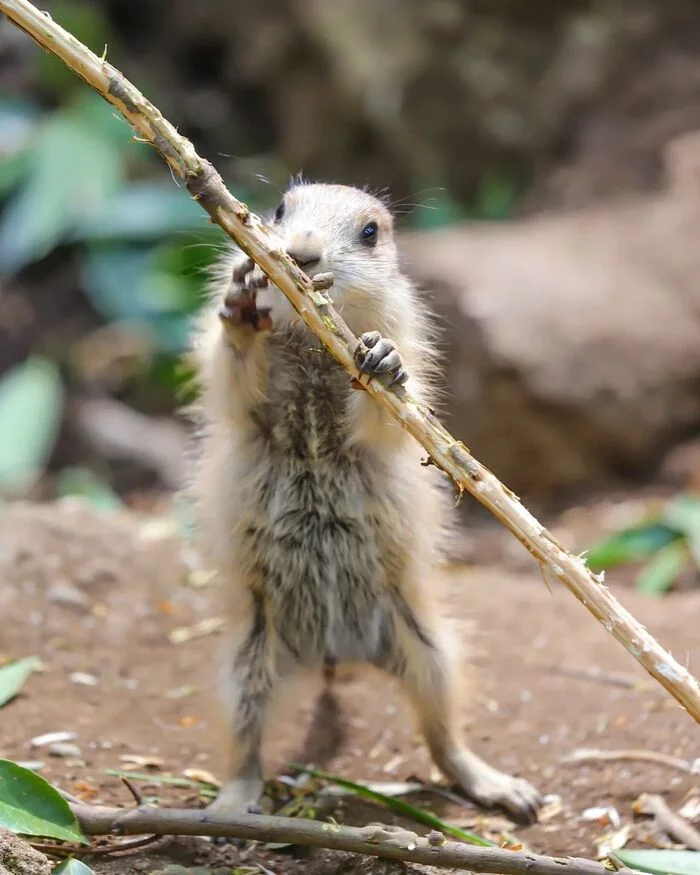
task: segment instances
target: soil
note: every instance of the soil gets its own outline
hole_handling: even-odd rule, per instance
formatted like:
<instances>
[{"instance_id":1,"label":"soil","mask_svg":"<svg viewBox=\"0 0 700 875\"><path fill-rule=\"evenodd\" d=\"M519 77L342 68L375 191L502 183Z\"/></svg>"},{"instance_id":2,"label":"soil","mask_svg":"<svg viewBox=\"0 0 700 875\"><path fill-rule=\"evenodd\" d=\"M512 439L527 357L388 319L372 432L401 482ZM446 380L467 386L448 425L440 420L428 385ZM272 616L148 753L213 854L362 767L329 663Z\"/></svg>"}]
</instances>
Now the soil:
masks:
<instances>
[{"instance_id":1,"label":"soil","mask_svg":"<svg viewBox=\"0 0 700 875\"><path fill-rule=\"evenodd\" d=\"M41 657L44 667L28 679L23 692L0 712L0 757L32 763L46 779L89 802L126 806L134 803L123 783L107 771L129 767L122 758L134 754L161 760L152 777L198 768L222 775L215 701L215 652L222 634L214 630L177 644L172 631L216 617L216 587L204 573L188 571L193 556L164 529L159 532L136 514L98 515L73 501L53 505L15 504L0 515L0 658ZM448 611L460 620L472 643L477 682L471 699L463 701L463 722L473 748L497 767L526 776L546 793L560 796L543 822L527 828L511 824L498 812L481 812L430 793L417 800L450 821L498 837L505 827L534 851L595 857L597 840L612 827L581 816L588 807L614 807L623 825L631 825L629 845L639 844L641 833L631 805L641 792L660 793L675 810L700 786L700 776L642 761L566 765L561 760L579 748L651 750L692 761L700 756L700 737L693 721L564 589L549 591L533 566L479 565L477 548L473 564L456 566L449 572ZM266 753L268 775L282 774L290 762L302 761L354 780L393 781L431 778L431 766L407 708L394 685L379 674L354 669L340 674L329 700L319 712L320 679L305 678L273 711ZM227 866L262 863L274 873L330 872L339 855L239 848L198 839L165 839L149 848L117 857L85 857L98 874L152 872L170 864ZM700 590L687 590L656 599L642 596L610 574L607 581L629 610L684 663L697 666L700 655ZM144 796L159 796L161 804L196 807L205 804L195 790L133 782ZM343 823L398 822L385 810L347 800L332 813ZM55 757L44 747L31 748L30 739L55 730L75 733L75 749Z\"/></svg>"}]
</instances>

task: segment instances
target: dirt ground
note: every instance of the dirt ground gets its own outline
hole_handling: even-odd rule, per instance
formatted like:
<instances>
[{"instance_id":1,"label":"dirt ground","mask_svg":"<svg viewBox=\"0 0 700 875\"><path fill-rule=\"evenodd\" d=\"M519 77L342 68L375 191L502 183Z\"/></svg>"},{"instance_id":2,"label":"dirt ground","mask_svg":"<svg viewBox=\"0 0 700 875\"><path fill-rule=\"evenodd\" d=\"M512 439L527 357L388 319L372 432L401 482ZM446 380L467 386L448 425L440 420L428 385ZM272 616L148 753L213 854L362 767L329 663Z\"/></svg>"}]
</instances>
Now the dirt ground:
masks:
<instances>
[{"instance_id":1,"label":"dirt ground","mask_svg":"<svg viewBox=\"0 0 700 875\"><path fill-rule=\"evenodd\" d=\"M153 779L199 768L221 776L215 701L216 591L205 573L188 571L178 542L134 517L99 517L77 504L55 506L15 505L0 515L0 658L41 657L44 669L30 678L22 694L0 711L0 756L34 764L47 779L90 802L128 806L133 803L123 783L106 771L128 767L123 757L137 755L161 760ZM661 794L676 810L692 791L700 791L700 778L670 767L637 761L567 765L561 760L579 748L652 750L693 761L700 756L700 733L690 717L656 685L565 589L549 592L529 562L521 572L497 564L461 566L451 571L447 605L471 641L478 683L472 697L463 703L464 726L474 750L499 767L526 776L546 793L558 796L545 822L526 828L508 824L500 814L454 804L435 794L425 794L420 801L450 821L497 836L505 826L533 851L595 857L597 840L612 827L581 817L590 807L615 807L622 825L633 825L628 845L640 844L631 804L642 791ZM430 780L431 767L408 710L393 684L378 674L353 670L337 680L334 699L311 729L321 682L308 679L274 710L265 755L270 776L283 773L288 763L301 760L342 776L367 781ZM148 849L117 857L85 857L98 873L148 873L168 865L265 865L272 873L329 872L339 855L239 848L206 840L164 840ZM617 588L620 599L676 657L697 671L700 660L700 590L679 592L658 600L643 597L621 582ZM166 804L195 807L204 803L195 790L138 782L139 791ZM384 809L346 802L333 814L345 823L394 820ZM28 743L33 737L58 730L76 734L62 757ZM182 641L198 622L214 619L198 629L204 634ZM615 573L606 580L615 591Z\"/></svg>"}]
</instances>

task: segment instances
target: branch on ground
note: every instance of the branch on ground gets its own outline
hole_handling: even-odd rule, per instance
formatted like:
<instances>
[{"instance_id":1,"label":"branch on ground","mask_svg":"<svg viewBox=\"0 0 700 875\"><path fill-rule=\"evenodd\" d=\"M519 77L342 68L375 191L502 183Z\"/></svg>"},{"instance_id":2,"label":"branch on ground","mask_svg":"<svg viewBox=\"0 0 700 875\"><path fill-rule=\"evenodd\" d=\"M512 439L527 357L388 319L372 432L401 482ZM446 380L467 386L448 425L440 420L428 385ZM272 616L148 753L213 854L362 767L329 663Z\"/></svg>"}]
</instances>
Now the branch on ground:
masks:
<instances>
[{"instance_id":1,"label":"branch on ground","mask_svg":"<svg viewBox=\"0 0 700 875\"><path fill-rule=\"evenodd\" d=\"M569 857L553 857L494 848L482 848L446 840L442 833L432 832L425 838L405 829L385 826L380 824L354 827L297 818L245 814L237 815L216 815L206 810L145 808L123 809L72 804L72 808L85 835L182 835L220 837L266 842L284 843L335 850L438 867L467 869L477 873L498 873L502 875L611 875L604 863ZM620 869L621 875L633 875L632 870Z\"/></svg>"},{"instance_id":2,"label":"branch on ground","mask_svg":"<svg viewBox=\"0 0 700 875\"><path fill-rule=\"evenodd\" d=\"M279 241L248 208L229 193L213 165L199 157L194 148L116 68L100 58L26 0L0 0L0 9L44 49L55 54L121 112L141 137L153 145L210 216L256 263L289 300L311 331L318 337L332 356L357 380L422 444L436 465L451 477L460 491L467 490L507 527L539 562L546 582L562 582L638 662L700 723L700 686L695 678L665 650L630 613L623 608L599 578L587 568L584 561L565 550L500 481L449 434L431 412L398 388L389 389L359 373L353 356L359 342L332 307L327 282L315 285L284 252Z\"/></svg>"}]
</instances>

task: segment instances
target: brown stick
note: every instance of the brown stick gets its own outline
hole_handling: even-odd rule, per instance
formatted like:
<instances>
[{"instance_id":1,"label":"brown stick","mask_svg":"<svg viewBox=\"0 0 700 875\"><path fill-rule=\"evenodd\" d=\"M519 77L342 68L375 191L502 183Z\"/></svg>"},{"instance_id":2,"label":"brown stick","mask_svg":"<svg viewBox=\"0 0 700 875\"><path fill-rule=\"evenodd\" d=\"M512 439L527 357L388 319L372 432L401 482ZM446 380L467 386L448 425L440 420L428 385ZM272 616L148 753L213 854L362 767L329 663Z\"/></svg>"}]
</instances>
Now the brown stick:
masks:
<instances>
[{"instance_id":1,"label":"brown stick","mask_svg":"<svg viewBox=\"0 0 700 875\"><path fill-rule=\"evenodd\" d=\"M494 848L482 848L445 840L441 833L432 833L425 839L408 830L377 825L353 827L296 818L257 815L217 816L206 810L182 810L141 807L129 810L94 806L71 805L86 835L124 834L189 835L233 838L265 842L276 842L339 850L383 858L432 865L437 867L470 869L475 872L505 875L610 875L604 864L577 858L555 858ZM625 869L625 875L632 875L631 870Z\"/></svg>"},{"instance_id":2,"label":"brown stick","mask_svg":"<svg viewBox=\"0 0 700 875\"><path fill-rule=\"evenodd\" d=\"M308 327L317 335L327 349L424 447L435 463L453 479L461 491L466 489L518 538L541 565L545 580L562 582L641 665L700 723L700 686L697 680L665 650L629 612L625 610L581 558L571 555L520 503L517 497L445 430L430 412L400 389L389 389L359 374L353 356L359 342L331 306L327 291L317 288L281 248L280 242L247 207L228 193L221 178L211 164L198 156L194 148L122 74L25 0L0 0L0 10L46 50L55 54L121 112L144 139L153 145L211 217L261 268L290 301Z\"/></svg>"},{"instance_id":3,"label":"brown stick","mask_svg":"<svg viewBox=\"0 0 700 875\"><path fill-rule=\"evenodd\" d=\"M700 763L700 760L691 762L678 757L651 750L638 749L616 750L579 749L561 759L560 762L567 765L607 762L636 761L643 761L679 770L687 774L693 774L700 773L700 766L696 767L695 762Z\"/></svg>"},{"instance_id":4,"label":"brown stick","mask_svg":"<svg viewBox=\"0 0 700 875\"><path fill-rule=\"evenodd\" d=\"M687 848L700 852L700 833L685 819L671 810L661 795L643 793L635 802L633 807L636 812L654 816L657 826L670 836L680 842Z\"/></svg>"}]
</instances>

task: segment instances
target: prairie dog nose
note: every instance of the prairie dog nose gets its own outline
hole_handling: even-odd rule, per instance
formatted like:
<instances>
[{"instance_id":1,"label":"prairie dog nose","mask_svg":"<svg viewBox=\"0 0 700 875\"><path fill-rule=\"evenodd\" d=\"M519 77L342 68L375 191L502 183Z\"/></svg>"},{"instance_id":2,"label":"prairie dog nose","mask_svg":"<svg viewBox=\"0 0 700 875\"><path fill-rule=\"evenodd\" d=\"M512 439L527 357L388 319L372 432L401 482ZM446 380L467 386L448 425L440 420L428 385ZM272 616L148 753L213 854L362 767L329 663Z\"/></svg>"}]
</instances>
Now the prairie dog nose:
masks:
<instances>
[{"instance_id":1,"label":"prairie dog nose","mask_svg":"<svg viewBox=\"0 0 700 875\"><path fill-rule=\"evenodd\" d=\"M321 240L318 234L312 231L308 230L293 233L287 240L286 250L290 257L302 268L310 266L320 261L323 249Z\"/></svg>"}]
</instances>

